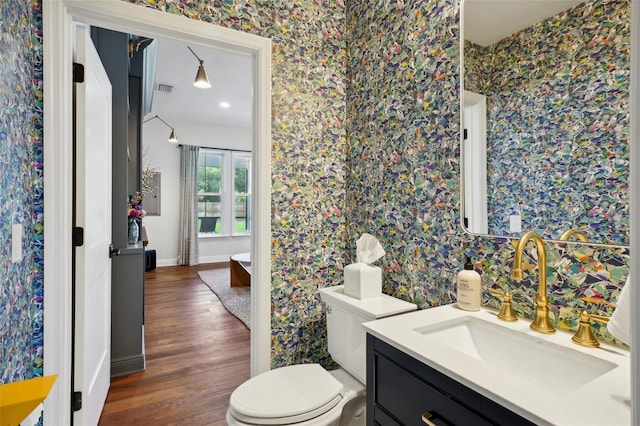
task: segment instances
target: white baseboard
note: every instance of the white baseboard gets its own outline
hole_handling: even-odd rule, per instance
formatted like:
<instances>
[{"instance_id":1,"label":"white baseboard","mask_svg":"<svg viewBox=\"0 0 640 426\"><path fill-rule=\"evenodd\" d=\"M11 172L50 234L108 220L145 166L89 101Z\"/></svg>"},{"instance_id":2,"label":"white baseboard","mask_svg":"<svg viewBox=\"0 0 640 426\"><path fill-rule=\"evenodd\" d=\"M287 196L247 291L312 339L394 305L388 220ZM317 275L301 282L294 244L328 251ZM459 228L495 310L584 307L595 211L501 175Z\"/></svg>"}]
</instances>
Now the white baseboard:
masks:
<instances>
[{"instance_id":1,"label":"white baseboard","mask_svg":"<svg viewBox=\"0 0 640 426\"><path fill-rule=\"evenodd\" d=\"M204 263L211 263L228 262L230 258L231 254L226 255L206 256L204 256L199 258L199 263L203 264Z\"/></svg>"},{"instance_id":2,"label":"white baseboard","mask_svg":"<svg viewBox=\"0 0 640 426\"><path fill-rule=\"evenodd\" d=\"M226 255L204 256L199 258L199 264L209 263L213 263L228 262L232 254ZM177 257L172 259L156 259L156 267L171 266L177 266L178 264Z\"/></svg>"},{"instance_id":3,"label":"white baseboard","mask_svg":"<svg viewBox=\"0 0 640 426\"><path fill-rule=\"evenodd\" d=\"M175 259L157 259L156 261L156 265L157 267L168 266L174 266L178 265L177 258L173 258Z\"/></svg>"}]
</instances>

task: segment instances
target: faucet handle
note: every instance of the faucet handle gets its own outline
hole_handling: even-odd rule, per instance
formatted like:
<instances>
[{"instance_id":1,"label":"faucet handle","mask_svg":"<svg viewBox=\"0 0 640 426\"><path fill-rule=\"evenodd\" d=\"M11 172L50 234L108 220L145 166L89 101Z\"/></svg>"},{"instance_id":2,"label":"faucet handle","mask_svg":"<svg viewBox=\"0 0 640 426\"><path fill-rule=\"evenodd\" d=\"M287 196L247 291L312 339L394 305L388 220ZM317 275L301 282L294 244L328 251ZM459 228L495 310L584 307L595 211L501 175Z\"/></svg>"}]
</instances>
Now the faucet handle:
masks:
<instances>
[{"instance_id":1,"label":"faucet handle","mask_svg":"<svg viewBox=\"0 0 640 426\"><path fill-rule=\"evenodd\" d=\"M615 309L616 308L616 304L610 302L602 298L590 297L586 296L580 298L581 301L599 304L607 306Z\"/></svg>"},{"instance_id":2,"label":"faucet handle","mask_svg":"<svg viewBox=\"0 0 640 426\"><path fill-rule=\"evenodd\" d=\"M512 296L509 290L503 292L495 290L490 288L489 293L494 296L502 299L502 304L499 312L497 316L501 320L509 322L513 322L517 321L517 317L514 312L511 304L512 300Z\"/></svg>"},{"instance_id":3,"label":"faucet handle","mask_svg":"<svg viewBox=\"0 0 640 426\"><path fill-rule=\"evenodd\" d=\"M591 320L593 320L604 323L608 323L610 318L611 317L593 314L589 314L585 309L580 314L580 319L578 328L572 339L573 342L581 346L592 348L596 348L600 346L600 344L593 332L591 326Z\"/></svg>"}]
</instances>

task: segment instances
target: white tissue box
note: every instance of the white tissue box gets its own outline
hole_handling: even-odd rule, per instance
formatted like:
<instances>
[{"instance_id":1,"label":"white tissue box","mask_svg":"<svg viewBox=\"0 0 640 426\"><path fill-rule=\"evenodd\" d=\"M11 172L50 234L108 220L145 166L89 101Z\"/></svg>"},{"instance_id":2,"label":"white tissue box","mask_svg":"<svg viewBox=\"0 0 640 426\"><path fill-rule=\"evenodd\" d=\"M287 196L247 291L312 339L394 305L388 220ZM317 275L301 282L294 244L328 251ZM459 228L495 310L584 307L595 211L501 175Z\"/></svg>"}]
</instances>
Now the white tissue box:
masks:
<instances>
[{"instance_id":1,"label":"white tissue box","mask_svg":"<svg viewBox=\"0 0 640 426\"><path fill-rule=\"evenodd\" d=\"M344 270L344 293L349 296L356 298L361 299L379 296L382 294L382 270L380 267L372 266L362 263L356 263L345 266Z\"/></svg>"}]
</instances>

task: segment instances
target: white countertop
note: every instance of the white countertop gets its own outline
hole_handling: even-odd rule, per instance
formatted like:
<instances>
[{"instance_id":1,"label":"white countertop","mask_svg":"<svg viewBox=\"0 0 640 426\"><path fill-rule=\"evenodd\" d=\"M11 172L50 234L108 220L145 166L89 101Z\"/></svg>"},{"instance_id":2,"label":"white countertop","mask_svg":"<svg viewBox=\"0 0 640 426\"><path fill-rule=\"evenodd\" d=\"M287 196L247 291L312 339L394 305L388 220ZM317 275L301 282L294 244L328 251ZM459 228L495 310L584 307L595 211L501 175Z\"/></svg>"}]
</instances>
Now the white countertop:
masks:
<instances>
[{"instance_id":1,"label":"white countertop","mask_svg":"<svg viewBox=\"0 0 640 426\"><path fill-rule=\"evenodd\" d=\"M629 350L604 344L599 348L585 348L571 342L572 333L560 330L548 335L538 333L529 329L530 321L520 318L517 322L509 323L497 319L495 312L483 309L477 312L462 311L453 304L376 320L364 323L363 326L367 332L518 414L539 425L546 424L566 426L575 425L594 425L621 426L631 424L630 355ZM488 363L471 353L464 353L464 343L435 344L433 339L420 332L442 323L470 319L474 321L481 320L507 329L505 335L513 337L515 342L524 339L536 340L539 344L556 348L553 344L562 346L559 356L593 359L610 366L610 370L575 386L563 386L561 381L555 384L541 383L525 378L544 366L535 364L535 350L531 350L532 356L522 360L523 375L514 374L494 363ZM564 372L560 369L558 374L552 377L560 377ZM588 355L584 357L575 351Z\"/></svg>"}]
</instances>

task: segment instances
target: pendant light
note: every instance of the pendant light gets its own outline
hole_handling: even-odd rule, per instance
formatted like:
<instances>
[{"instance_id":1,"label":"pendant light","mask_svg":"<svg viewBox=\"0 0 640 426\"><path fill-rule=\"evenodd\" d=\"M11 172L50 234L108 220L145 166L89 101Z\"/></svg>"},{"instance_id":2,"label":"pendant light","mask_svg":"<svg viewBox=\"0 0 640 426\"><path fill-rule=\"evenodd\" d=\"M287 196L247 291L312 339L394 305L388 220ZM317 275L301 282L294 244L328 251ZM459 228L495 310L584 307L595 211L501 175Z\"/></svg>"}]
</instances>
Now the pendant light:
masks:
<instances>
[{"instance_id":1,"label":"pendant light","mask_svg":"<svg viewBox=\"0 0 640 426\"><path fill-rule=\"evenodd\" d=\"M154 115L156 116L150 118L143 121L143 124L154 119L158 119L159 120L169 128L172 130L168 139L168 142L174 143L178 143L178 140L175 131L176 130L165 121L157 115Z\"/></svg>"},{"instance_id":2,"label":"pendant light","mask_svg":"<svg viewBox=\"0 0 640 426\"><path fill-rule=\"evenodd\" d=\"M199 66L197 72L193 85L198 88L205 89L212 87L207 76L206 71L203 65L204 61L198 57L192 49L188 45L187 47L196 58L199 62Z\"/></svg>"}]
</instances>

